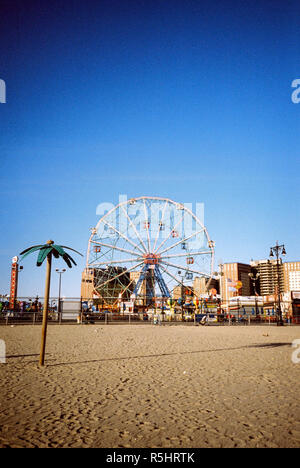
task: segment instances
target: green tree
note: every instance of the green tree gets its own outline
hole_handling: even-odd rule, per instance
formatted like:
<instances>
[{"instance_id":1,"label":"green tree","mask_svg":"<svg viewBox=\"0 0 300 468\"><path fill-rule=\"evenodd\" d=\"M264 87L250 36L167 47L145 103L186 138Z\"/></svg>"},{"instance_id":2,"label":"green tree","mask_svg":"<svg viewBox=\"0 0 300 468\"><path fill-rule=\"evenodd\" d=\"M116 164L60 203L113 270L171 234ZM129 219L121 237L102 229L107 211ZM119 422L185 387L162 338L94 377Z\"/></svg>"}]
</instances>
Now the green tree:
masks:
<instances>
[{"instance_id":1,"label":"green tree","mask_svg":"<svg viewBox=\"0 0 300 468\"><path fill-rule=\"evenodd\" d=\"M42 335L41 341L40 356L39 362L40 366L44 366L45 360L46 337L47 333L48 312L50 287L51 273L52 257L57 258L62 257L66 263L69 268L72 268L72 264L76 266L76 262L74 260L64 249L72 250L82 256L81 253L69 247L57 245L52 240L48 240L46 244L40 245L32 246L26 249L20 253L21 257L21 261L27 256L36 251L39 251L37 261L37 265L39 268L47 257L46 281L45 286L44 305L43 312Z\"/></svg>"}]
</instances>

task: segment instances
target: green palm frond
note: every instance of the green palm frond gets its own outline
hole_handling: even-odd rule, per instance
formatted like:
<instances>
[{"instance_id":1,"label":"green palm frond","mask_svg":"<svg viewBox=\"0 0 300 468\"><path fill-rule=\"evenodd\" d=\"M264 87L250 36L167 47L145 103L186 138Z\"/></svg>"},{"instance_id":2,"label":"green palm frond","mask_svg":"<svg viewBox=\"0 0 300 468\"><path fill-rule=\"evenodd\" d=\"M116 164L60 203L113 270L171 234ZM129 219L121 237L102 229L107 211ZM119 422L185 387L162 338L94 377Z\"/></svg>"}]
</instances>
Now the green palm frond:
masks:
<instances>
[{"instance_id":1,"label":"green palm frond","mask_svg":"<svg viewBox=\"0 0 300 468\"><path fill-rule=\"evenodd\" d=\"M56 245L52 245L54 257L55 256L57 255L62 257L67 264L69 268L72 268L72 262L75 266L76 264L76 263L72 257L67 253L64 250L62 246Z\"/></svg>"},{"instance_id":2,"label":"green palm frond","mask_svg":"<svg viewBox=\"0 0 300 468\"><path fill-rule=\"evenodd\" d=\"M62 248L71 250L80 255L83 256L81 253L74 249L66 246L61 246Z\"/></svg>"},{"instance_id":3,"label":"green palm frond","mask_svg":"<svg viewBox=\"0 0 300 468\"><path fill-rule=\"evenodd\" d=\"M73 258L69 254L65 252L64 248L69 249L81 255L81 253L69 247L65 246L64 247L53 243L54 242L49 240L47 244L33 246L26 249L19 254L22 255L21 261L28 255L34 252L39 250L37 261L37 266L41 266L48 255L52 256L52 255L56 258L62 257L70 269L72 268L72 264L77 265Z\"/></svg>"},{"instance_id":4,"label":"green palm frond","mask_svg":"<svg viewBox=\"0 0 300 468\"><path fill-rule=\"evenodd\" d=\"M68 257L72 262L75 266L77 265L74 259L67 253L66 254Z\"/></svg>"},{"instance_id":5,"label":"green palm frond","mask_svg":"<svg viewBox=\"0 0 300 468\"><path fill-rule=\"evenodd\" d=\"M67 256L65 255L63 258L65 262L69 268L72 268L72 266L71 262Z\"/></svg>"},{"instance_id":6,"label":"green palm frond","mask_svg":"<svg viewBox=\"0 0 300 468\"><path fill-rule=\"evenodd\" d=\"M52 249L53 248L48 246L47 248L42 248L40 249L37 261L37 266L41 266L44 261L49 253L50 253Z\"/></svg>"},{"instance_id":7,"label":"green palm frond","mask_svg":"<svg viewBox=\"0 0 300 468\"><path fill-rule=\"evenodd\" d=\"M63 256L65 253L64 248L63 250L62 246L54 244L53 243L52 248L57 251L57 253L61 256Z\"/></svg>"},{"instance_id":8,"label":"green palm frond","mask_svg":"<svg viewBox=\"0 0 300 468\"><path fill-rule=\"evenodd\" d=\"M22 255L29 251L29 250L36 249L43 247L43 245L34 245L36 246L32 246L26 249L19 254Z\"/></svg>"},{"instance_id":9,"label":"green palm frond","mask_svg":"<svg viewBox=\"0 0 300 468\"><path fill-rule=\"evenodd\" d=\"M22 255L21 259L19 260L21 261L27 256L36 251L39 250L45 246L42 245L37 245L39 246L34 246L27 249L20 253L20 255Z\"/></svg>"},{"instance_id":10,"label":"green palm frond","mask_svg":"<svg viewBox=\"0 0 300 468\"><path fill-rule=\"evenodd\" d=\"M53 249L53 256L58 259L60 256L58 252L56 251L58 250Z\"/></svg>"},{"instance_id":11,"label":"green palm frond","mask_svg":"<svg viewBox=\"0 0 300 468\"><path fill-rule=\"evenodd\" d=\"M77 265L73 258L67 253L65 253L63 257L63 258L70 268L72 268L72 266L71 261L75 266Z\"/></svg>"}]
</instances>

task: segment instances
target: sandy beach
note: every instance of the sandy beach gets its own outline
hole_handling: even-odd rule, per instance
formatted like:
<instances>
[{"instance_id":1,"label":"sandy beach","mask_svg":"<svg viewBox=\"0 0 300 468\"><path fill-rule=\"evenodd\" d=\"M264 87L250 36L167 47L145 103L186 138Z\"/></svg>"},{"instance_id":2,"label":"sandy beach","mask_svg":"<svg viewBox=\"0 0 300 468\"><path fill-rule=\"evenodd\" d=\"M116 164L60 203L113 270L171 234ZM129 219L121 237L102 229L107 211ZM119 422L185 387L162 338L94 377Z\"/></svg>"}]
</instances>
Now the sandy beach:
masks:
<instances>
[{"instance_id":1,"label":"sandy beach","mask_svg":"<svg viewBox=\"0 0 300 468\"><path fill-rule=\"evenodd\" d=\"M1 394L0 447L106 447L159 448L236 447L300 447L300 412L299 397L300 365L292 362L292 340L300 338L300 327L252 326L225 326L215 327L132 325L88 325L48 326L48 334L45 369L37 367L41 326L0 326L0 339L6 340L7 364L0 364Z\"/></svg>"}]
</instances>

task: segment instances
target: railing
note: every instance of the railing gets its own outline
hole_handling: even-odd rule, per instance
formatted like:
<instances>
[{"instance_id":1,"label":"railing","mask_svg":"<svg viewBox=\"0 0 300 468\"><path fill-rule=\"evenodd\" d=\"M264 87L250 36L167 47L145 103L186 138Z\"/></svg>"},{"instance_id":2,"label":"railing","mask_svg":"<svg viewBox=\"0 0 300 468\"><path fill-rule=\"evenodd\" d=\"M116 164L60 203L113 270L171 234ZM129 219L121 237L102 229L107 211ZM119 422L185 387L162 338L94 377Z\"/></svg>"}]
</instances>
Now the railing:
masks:
<instances>
[{"instance_id":1,"label":"railing","mask_svg":"<svg viewBox=\"0 0 300 468\"><path fill-rule=\"evenodd\" d=\"M258 307L254 305L225 303L217 304L201 302L196 307L188 305L168 307L167 301L157 303L149 307L141 307L140 305L129 311L123 309L120 305L109 310L109 306L105 306L97 301L86 300L82 298L57 298L50 298L48 317L49 324L152 324L158 325L162 324L209 325L269 325L276 324L278 319L276 311L276 305L271 304ZM28 324L33 325L41 324L43 311L43 298L30 298L18 298L13 309L9 309L9 301L0 302L0 325ZM294 309L292 303L282 301L283 320L288 324L300 324L300 316L296 314L300 307Z\"/></svg>"}]
</instances>

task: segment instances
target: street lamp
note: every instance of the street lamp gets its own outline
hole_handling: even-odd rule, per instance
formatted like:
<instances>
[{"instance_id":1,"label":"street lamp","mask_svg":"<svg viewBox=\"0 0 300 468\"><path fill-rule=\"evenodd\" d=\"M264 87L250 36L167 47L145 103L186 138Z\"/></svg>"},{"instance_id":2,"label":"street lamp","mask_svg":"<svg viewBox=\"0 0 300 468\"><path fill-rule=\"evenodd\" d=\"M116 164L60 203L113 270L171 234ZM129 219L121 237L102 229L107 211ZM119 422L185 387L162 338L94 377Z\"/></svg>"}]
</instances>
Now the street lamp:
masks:
<instances>
[{"instance_id":1,"label":"street lamp","mask_svg":"<svg viewBox=\"0 0 300 468\"><path fill-rule=\"evenodd\" d=\"M181 311L182 321L183 319L184 312L183 305L183 283L184 273L183 273L179 270L178 272L178 276L182 277L181 278Z\"/></svg>"},{"instance_id":2,"label":"street lamp","mask_svg":"<svg viewBox=\"0 0 300 468\"><path fill-rule=\"evenodd\" d=\"M59 275L59 290L58 307L58 312L59 322L61 322L61 278L62 274L67 270L65 269L61 269L63 270L56 269L56 271Z\"/></svg>"},{"instance_id":3,"label":"street lamp","mask_svg":"<svg viewBox=\"0 0 300 468\"><path fill-rule=\"evenodd\" d=\"M215 271L214 274L214 276L218 278L219 282L219 288L220 302L222 305L222 278L224 275L224 274L223 270L224 266L222 262L220 262L219 267L219 271Z\"/></svg>"},{"instance_id":4,"label":"street lamp","mask_svg":"<svg viewBox=\"0 0 300 468\"><path fill-rule=\"evenodd\" d=\"M270 252L269 257L273 258L275 253L276 258L277 272L277 295L278 299L277 306L277 314L279 314L279 320L277 321L277 325L279 326L283 326L284 324L282 317L281 303L280 296L280 273L279 266L280 254L285 257L286 253L286 252L284 244L280 245L279 246L278 241L277 241L275 246L270 248Z\"/></svg>"},{"instance_id":5,"label":"street lamp","mask_svg":"<svg viewBox=\"0 0 300 468\"><path fill-rule=\"evenodd\" d=\"M260 276L260 273L256 273L255 276L251 271L248 275L252 283L254 291L255 297L255 304L256 316L258 316L259 315L257 299L258 294L257 292L256 283L258 280Z\"/></svg>"}]
</instances>

